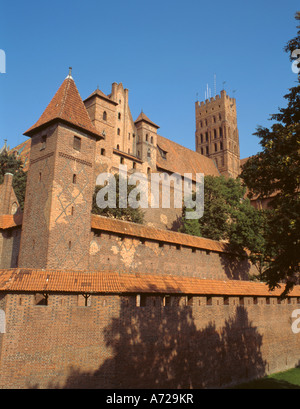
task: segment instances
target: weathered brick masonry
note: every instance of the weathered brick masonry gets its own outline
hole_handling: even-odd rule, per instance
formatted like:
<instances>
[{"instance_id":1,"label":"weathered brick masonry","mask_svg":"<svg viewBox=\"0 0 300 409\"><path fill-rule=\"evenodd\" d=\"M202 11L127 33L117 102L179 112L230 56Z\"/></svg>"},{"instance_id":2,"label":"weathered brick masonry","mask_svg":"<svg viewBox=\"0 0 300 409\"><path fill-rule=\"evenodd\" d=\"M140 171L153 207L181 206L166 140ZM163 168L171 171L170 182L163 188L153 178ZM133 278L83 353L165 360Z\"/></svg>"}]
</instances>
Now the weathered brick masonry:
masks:
<instances>
[{"instance_id":1,"label":"weathered brick masonry","mask_svg":"<svg viewBox=\"0 0 300 409\"><path fill-rule=\"evenodd\" d=\"M145 226L91 215L92 196L98 171L115 171L120 163L130 166L130 172L137 170L149 174L154 171L191 173L191 183L197 172L213 175L237 173L239 158L236 112L229 107L235 102L222 93L221 98L196 106L196 146L198 154L157 135L158 127L143 113L133 122L128 105L128 90L124 90L122 84L113 84L111 96L96 90L83 103L70 73L40 118L25 134L31 138L30 156L24 214L15 211L16 201L9 174L0 190L0 388L218 388L299 365L300 334L292 331L293 311L300 309L300 287L296 286L286 299L280 300L282 287L270 292L265 284L249 280L256 271L246 255L231 254L227 244L166 230L177 221L178 209L149 209Z\"/></svg>"}]
</instances>

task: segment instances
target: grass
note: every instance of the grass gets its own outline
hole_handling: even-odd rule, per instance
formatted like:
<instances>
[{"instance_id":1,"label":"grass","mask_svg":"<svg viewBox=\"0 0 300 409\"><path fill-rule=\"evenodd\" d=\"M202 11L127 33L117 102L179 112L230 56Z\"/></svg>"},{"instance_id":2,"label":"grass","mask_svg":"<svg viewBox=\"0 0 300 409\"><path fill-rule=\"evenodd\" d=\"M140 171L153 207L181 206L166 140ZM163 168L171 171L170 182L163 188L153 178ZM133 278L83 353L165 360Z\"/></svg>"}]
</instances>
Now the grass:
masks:
<instances>
[{"instance_id":1,"label":"grass","mask_svg":"<svg viewBox=\"0 0 300 409\"><path fill-rule=\"evenodd\" d=\"M238 385L233 389L300 389L300 367L294 368L286 371L273 374L260 379L255 380L242 384Z\"/></svg>"}]
</instances>

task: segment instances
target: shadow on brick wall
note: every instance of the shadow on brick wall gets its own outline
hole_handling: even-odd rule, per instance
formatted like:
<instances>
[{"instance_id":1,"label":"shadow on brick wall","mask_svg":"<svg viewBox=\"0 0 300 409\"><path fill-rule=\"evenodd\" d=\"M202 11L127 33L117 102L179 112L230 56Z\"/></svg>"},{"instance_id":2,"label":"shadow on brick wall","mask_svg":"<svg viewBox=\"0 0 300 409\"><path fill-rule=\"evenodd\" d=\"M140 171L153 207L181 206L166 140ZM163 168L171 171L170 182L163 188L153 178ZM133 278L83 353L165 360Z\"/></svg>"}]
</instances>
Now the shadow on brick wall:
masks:
<instances>
[{"instance_id":1,"label":"shadow on brick wall","mask_svg":"<svg viewBox=\"0 0 300 409\"><path fill-rule=\"evenodd\" d=\"M222 254L220 252L220 261L225 273L229 279L236 280L249 280L249 277L251 266L250 260L245 257L237 256L233 254L226 253Z\"/></svg>"},{"instance_id":2,"label":"shadow on brick wall","mask_svg":"<svg viewBox=\"0 0 300 409\"><path fill-rule=\"evenodd\" d=\"M49 384L48 388L89 388L137 388L219 388L228 385L263 376L265 372L266 363L263 359L261 351L262 337L249 320L247 312L243 306L238 306L233 314L226 321L222 320L222 326L217 328L214 321L208 322L206 326L201 328L197 325L190 306L163 306L129 307L124 298L119 319L113 319L111 323L105 330L105 338L106 348L110 348L113 352L113 358L107 360L94 373L82 372L78 369L72 369L64 385ZM153 302L153 298L149 298L149 303ZM101 345L98 352L101 354Z\"/></svg>"}]
</instances>

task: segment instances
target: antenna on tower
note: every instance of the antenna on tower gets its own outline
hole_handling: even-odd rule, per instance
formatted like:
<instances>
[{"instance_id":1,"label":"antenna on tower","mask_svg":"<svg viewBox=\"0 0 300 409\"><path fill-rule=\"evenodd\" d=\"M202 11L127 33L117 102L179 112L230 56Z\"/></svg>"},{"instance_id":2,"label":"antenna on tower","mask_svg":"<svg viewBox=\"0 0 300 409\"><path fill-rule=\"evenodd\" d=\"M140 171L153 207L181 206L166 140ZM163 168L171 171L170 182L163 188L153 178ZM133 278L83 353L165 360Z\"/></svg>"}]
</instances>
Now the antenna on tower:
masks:
<instances>
[{"instance_id":1,"label":"antenna on tower","mask_svg":"<svg viewBox=\"0 0 300 409\"><path fill-rule=\"evenodd\" d=\"M214 97L216 97L216 74L214 74Z\"/></svg>"}]
</instances>

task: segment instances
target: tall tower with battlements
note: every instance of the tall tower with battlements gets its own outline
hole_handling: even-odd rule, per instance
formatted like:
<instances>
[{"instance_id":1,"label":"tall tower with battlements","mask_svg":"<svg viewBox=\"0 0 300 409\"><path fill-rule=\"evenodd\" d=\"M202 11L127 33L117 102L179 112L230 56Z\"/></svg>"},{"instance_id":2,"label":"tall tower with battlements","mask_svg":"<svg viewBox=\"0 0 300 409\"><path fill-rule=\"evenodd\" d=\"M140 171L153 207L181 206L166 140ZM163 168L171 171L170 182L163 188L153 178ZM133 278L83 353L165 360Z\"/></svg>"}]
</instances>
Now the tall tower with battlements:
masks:
<instances>
[{"instance_id":1,"label":"tall tower with battlements","mask_svg":"<svg viewBox=\"0 0 300 409\"><path fill-rule=\"evenodd\" d=\"M206 100L205 102L196 102L195 107L196 130L195 133L195 146L197 152L214 160L219 171L224 176L236 178L239 174L240 161L239 144L239 137L237 125L236 100L228 96L223 89L220 95Z\"/></svg>"}]
</instances>

